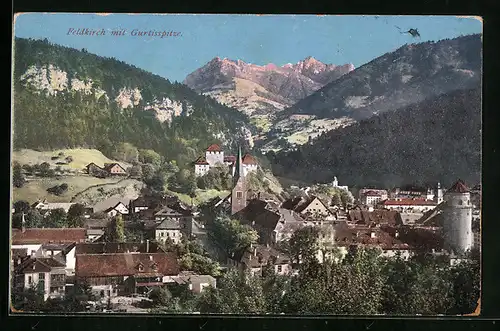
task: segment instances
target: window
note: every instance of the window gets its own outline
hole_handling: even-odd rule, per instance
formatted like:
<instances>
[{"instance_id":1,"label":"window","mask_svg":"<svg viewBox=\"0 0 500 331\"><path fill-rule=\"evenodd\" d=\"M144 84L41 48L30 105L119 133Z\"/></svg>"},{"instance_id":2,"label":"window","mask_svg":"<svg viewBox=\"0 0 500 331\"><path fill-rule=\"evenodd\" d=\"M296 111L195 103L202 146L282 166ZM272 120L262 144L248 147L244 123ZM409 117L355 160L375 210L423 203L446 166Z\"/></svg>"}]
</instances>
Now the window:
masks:
<instances>
[{"instance_id":1,"label":"window","mask_svg":"<svg viewBox=\"0 0 500 331\"><path fill-rule=\"evenodd\" d=\"M282 266L280 265L278 265L278 269L277 267L278 273L282 272Z\"/></svg>"},{"instance_id":2,"label":"window","mask_svg":"<svg viewBox=\"0 0 500 331\"><path fill-rule=\"evenodd\" d=\"M238 198L242 198L243 196L243 192L239 191L236 192L236 197Z\"/></svg>"},{"instance_id":3,"label":"window","mask_svg":"<svg viewBox=\"0 0 500 331\"><path fill-rule=\"evenodd\" d=\"M169 232L166 233L168 238L169 236L170 238L170 233Z\"/></svg>"},{"instance_id":4,"label":"window","mask_svg":"<svg viewBox=\"0 0 500 331\"><path fill-rule=\"evenodd\" d=\"M45 280L45 273L39 273L39 280Z\"/></svg>"},{"instance_id":5,"label":"window","mask_svg":"<svg viewBox=\"0 0 500 331\"><path fill-rule=\"evenodd\" d=\"M459 200L459 203L457 204L462 205L463 204L462 200Z\"/></svg>"},{"instance_id":6,"label":"window","mask_svg":"<svg viewBox=\"0 0 500 331\"><path fill-rule=\"evenodd\" d=\"M28 284L32 284L32 276L28 276Z\"/></svg>"},{"instance_id":7,"label":"window","mask_svg":"<svg viewBox=\"0 0 500 331\"><path fill-rule=\"evenodd\" d=\"M163 231L162 233L161 231L160 236L163 237L164 235Z\"/></svg>"}]
</instances>

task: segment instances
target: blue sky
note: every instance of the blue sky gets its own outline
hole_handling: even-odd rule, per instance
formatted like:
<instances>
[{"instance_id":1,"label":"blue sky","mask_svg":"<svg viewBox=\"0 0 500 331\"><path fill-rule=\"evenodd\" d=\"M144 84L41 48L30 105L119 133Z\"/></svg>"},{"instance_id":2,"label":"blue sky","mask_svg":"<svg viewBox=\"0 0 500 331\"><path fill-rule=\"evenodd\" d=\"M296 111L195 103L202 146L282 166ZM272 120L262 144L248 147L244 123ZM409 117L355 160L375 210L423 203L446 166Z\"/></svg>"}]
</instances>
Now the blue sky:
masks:
<instances>
[{"instance_id":1,"label":"blue sky","mask_svg":"<svg viewBox=\"0 0 500 331\"><path fill-rule=\"evenodd\" d=\"M177 15L121 14L100 15L92 14L55 14L27 13L17 17L15 21L15 37L42 39L46 38L51 42L79 49L84 48L89 52L103 56L112 57L172 80L182 81L187 75L217 56L262 65L269 63L280 65L297 62L311 55L322 62L337 64L352 63L358 67L387 52L392 51L407 43L437 40L482 32L482 23L474 18L463 18L451 16L343 16L287 15ZM181 32L180 37L134 37L130 35L132 29ZM70 28L105 29L106 36L78 36L66 34ZM401 34L395 25L405 31L416 27L422 35L420 39L413 38L408 34ZM119 37L111 36L110 32L116 29L127 29L127 35Z\"/></svg>"}]
</instances>

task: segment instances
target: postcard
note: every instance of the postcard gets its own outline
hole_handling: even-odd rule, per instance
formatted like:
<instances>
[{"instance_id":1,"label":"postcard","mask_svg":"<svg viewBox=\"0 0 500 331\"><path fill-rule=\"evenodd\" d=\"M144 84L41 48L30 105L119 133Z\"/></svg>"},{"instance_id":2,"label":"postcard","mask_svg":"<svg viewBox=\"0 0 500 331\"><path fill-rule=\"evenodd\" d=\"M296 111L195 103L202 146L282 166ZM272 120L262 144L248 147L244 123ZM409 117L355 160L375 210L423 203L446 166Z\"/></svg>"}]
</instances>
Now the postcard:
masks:
<instances>
[{"instance_id":1,"label":"postcard","mask_svg":"<svg viewBox=\"0 0 500 331\"><path fill-rule=\"evenodd\" d=\"M12 90L10 306L12 314L104 314L111 313L182 314L433 316L480 314L482 23L479 17L432 16L115 14L111 13L17 13L14 20Z\"/></svg>"}]
</instances>

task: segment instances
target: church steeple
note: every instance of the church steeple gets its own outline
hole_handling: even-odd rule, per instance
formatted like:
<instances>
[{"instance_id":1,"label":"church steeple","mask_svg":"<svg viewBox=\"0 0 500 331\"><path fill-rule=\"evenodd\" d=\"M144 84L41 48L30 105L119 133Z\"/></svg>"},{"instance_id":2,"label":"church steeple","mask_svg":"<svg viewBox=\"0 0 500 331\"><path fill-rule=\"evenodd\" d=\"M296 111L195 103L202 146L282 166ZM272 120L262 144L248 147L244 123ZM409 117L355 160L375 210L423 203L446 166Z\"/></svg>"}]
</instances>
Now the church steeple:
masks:
<instances>
[{"instance_id":1,"label":"church steeple","mask_svg":"<svg viewBox=\"0 0 500 331\"><path fill-rule=\"evenodd\" d=\"M243 167L242 158L241 148L239 145L238 149L238 153L235 165L235 172L233 178L233 186L236 185L236 184L240 177L244 177Z\"/></svg>"},{"instance_id":2,"label":"church steeple","mask_svg":"<svg viewBox=\"0 0 500 331\"><path fill-rule=\"evenodd\" d=\"M233 178L233 186L231 194L231 216L246 207L247 199L247 192L245 180L244 176L242 158L241 151L241 147L238 148L238 154L235 165L235 172Z\"/></svg>"}]
</instances>

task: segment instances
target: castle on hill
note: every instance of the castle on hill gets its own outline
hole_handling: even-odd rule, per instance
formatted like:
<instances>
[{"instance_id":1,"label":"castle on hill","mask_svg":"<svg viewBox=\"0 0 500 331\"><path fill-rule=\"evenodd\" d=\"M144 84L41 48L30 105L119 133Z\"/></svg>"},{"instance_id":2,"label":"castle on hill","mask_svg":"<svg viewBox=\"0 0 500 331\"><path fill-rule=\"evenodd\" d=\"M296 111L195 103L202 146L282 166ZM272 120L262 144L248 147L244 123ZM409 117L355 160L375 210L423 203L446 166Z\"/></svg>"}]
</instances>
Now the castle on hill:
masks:
<instances>
[{"instance_id":1,"label":"castle on hill","mask_svg":"<svg viewBox=\"0 0 500 331\"><path fill-rule=\"evenodd\" d=\"M217 165L224 165L230 167L233 177L235 174L237 159L234 155L224 155L224 152L218 144L211 144L206 150L204 156L200 156L194 163L195 170L195 174L197 177L205 175L209 170ZM244 177L250 172L257 170L258 166L257 160L248 153L241 157L241 171L240 175Z\"/></svg>"}]
</instances>

